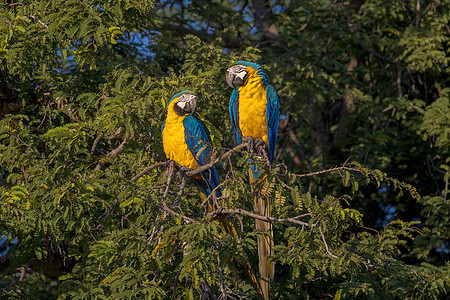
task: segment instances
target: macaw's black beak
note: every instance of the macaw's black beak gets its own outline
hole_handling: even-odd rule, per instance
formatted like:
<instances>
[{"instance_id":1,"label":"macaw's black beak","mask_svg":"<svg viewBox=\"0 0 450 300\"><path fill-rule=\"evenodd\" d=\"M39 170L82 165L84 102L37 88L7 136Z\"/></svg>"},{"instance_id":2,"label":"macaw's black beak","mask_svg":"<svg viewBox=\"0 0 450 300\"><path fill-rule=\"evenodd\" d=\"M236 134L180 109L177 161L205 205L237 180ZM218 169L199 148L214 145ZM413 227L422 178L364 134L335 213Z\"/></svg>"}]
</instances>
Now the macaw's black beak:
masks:
<instances>
[{"instance_id":1,"label":"macaw's black beak","mask_svg":"<svg viewBox=\"0 0 450 300\"><path fill-rule=\"evenodd\" d=\"M186 102L186 106L185 111L187 114L191 114L191 115L195 113L198 101L198 97L196 96L192 97L191 97L190 101Z\"/></svg>"},{"instance_id":2,"label":"macaw's black beak","mask_svg":"<svg viewBox=\"0 0 450 300\"><path fill-rule=\"evenodd\" d=\"M233 84L234 78L235 76L233 72L228 69L226 73L226 80L229 86L234 89L236 87Z\"/></svg>"}]
</instances>

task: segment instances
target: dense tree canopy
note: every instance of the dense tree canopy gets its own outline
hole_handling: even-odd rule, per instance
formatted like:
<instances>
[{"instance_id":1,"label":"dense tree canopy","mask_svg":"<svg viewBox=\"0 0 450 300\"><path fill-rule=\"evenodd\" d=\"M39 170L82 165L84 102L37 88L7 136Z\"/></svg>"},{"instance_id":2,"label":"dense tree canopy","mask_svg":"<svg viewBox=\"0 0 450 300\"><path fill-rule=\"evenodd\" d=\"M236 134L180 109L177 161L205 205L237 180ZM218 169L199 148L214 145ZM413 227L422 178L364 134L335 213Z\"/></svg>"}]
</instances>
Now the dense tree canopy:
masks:
<instances>
[{"instance_id":1,"label":"dense tree canopy","mask_svg":"<svg viewBox=\"0 0 450 300\"><path fill-rule=\"evenodd\" d=\"M281 99L281 118L274 166L260 165L268 179L262 188L272 201L276 272L271 288L272 299L333 298L444 299L450 290L449 249L450 226L448 197L450 173L449 1L427 0L385 1L378 0L202 1L136 1L32 0L20 2L1 0L0 13L0 292L1 298L168 298L179 299L254 298L258 297L236 261L244 258L257 265L253 208L247 173L250 162L245 151L233 148L228 110L231 91L224 78L227 67L237 59L261 63ZM196 115L209 127L215 146L214 158L222 184L222 208L207 215L195 188L187 179L194 171L182 171L175 165L166 161L162 148L161 129L170 97L186 88L197 92L200 98ZM228 211L239 225L240 243L224 233L214 216Z\"/></svg>"}]
</instances>

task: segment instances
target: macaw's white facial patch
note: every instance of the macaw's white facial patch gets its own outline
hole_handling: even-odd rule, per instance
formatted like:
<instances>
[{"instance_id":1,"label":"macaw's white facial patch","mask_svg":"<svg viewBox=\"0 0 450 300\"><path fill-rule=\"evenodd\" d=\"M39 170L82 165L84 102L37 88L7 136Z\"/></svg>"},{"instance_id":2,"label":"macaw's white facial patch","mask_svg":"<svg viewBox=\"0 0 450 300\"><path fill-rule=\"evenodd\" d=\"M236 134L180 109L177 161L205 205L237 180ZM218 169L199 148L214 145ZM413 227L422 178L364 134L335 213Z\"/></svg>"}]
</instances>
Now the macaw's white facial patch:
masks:
<instances>
[{"instance_id":1,"label":"macaw's white facial patch","mask_svg":"<svg viewBox=\"0 0 450 300\"><path fill-rule=\"evenodd\" d=\"M188 114L192 114L195 112L198 100L198 96L191 94L182 94L178 99L178 101L174 106L175 111L178 115L182 116Z\"/></svg>"},{"instance_id":2,"label":"macaw's white facial patch","mask_svg":"<svg viewBox=\"0 0 450 300\"><path fill-rule=\"evenodd\" d=\"M247 73L245 70L235 74L235 80L234 80L237 86L238 85L242 85L244 82L244 80L247 74Z\"/></svg>"},{"instance_id":3,"label":"macaw's white facial patch","mask_svg":"<svg viewBox=\"0 0 450 300\"><path fill-rule=\"evenodd\" d=\"M243 85L248 74L246 70L246 67L242 65L234 65L227 70L226 76L226 80L229 86L233 88Z\"/></svg>"}]
</instances>

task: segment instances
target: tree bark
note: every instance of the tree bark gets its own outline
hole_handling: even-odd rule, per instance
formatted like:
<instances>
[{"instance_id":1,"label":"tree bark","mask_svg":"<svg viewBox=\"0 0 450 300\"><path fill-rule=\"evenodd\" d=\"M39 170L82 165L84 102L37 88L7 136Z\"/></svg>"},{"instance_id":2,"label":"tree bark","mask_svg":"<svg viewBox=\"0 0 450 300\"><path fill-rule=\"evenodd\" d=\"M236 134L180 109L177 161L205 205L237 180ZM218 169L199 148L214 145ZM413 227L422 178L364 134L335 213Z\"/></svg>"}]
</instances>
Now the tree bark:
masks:
<instances>
[{"instance_id":1,"label":"tree bark","mask_svg":"<svg viewBox=\"0 0 450 300\"><path fill-rule=\"evenodd\" d=\"M267 0L253 0L254 13L255 23L262 35L261 41L275 41L279 39L279 33L277 28L273 21L272 15L272 10Z\"/></svg>"}]
</instances>

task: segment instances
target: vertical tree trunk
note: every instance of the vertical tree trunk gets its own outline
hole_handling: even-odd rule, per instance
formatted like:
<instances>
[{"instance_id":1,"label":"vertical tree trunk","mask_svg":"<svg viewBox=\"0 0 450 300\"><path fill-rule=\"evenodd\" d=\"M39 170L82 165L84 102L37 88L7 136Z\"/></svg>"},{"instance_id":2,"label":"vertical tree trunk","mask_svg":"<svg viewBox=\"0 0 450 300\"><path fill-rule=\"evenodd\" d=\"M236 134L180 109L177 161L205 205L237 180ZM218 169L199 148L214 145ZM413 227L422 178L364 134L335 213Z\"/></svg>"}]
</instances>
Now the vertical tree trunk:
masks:
<instances>
[{"instance_id":1,"label":"vertical tree trunk","mask_svg":"<svg viewBox=\"0 0 450 300\"><path fill-rule=\"evenodd\" d=\"M267 0L253 0L254 13L255 23L259 30L262 34L262 41L273 41L279 39L279 33L277 28L273 21L272 16L272 10Z\"/></svg>"},{"instance_id":2,"label":"vertical tree trunk","mask_svg":"<svg viewBox=\"0 0 450 300\"><path fill-rule=\"evenodd\" d=\"M339 114L339 126L338 130L336 134L336 141L338 142L345 138L348 134L350 129L348 125L348 117L356 113L356 109L353 97L350 92L351 87L348 83L344 85L346 91L343 100L341 108ZM354 69L358 67L359 63L357 53L351 49L348 51L350 58L348 65L346 69L346 76L352 76ZM364 2L363 0L351 0L349 8L351 12L350 16L358 12ZM353 27L352 21L350 21L354 18L350 18L348 25Z\"/></svg>"}]
</instances>

